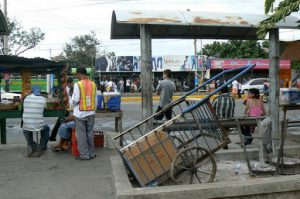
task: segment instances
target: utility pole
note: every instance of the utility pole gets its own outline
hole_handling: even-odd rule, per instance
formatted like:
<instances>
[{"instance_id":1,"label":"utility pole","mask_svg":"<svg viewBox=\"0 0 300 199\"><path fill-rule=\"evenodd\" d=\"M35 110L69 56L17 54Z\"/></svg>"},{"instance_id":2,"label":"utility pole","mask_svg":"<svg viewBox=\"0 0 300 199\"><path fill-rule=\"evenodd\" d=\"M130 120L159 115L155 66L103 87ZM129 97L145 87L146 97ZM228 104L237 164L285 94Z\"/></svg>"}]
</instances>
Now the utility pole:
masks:
<instances>
[{"instance_id":1,"label":"utility pole","mask_svg":"<svg viewBox=\"0 0 300 199\"><path fill-rule=\"evenodd\" d=\"M50 60L52 57L52 51L50 47L49 51L50 55Z\"/></svg>"},{"instance_id":2,"label":"utility pole","mask_svg":"<svg viewBox=\"0 0 300 199\"><path fill-rule=\"evenodd\" d=\"M194 77L195 81L194 79L194 84L195 88L198 87L199 83L198 72L198 61L197 46L197 39L194 39L194 52L195 66L196 68Z\"/></svg>"},{"instance_id":3,"label":"utility pole","mask_svg":"<svg viewBox=\"0 0 300 199\"><path fill-rule=\"evenodd\" d=\"M8 35L4 35L4 54L7 55L8 53ZM4 0L4 16L7 22L8 19L7 16L7 0Z\"/></svg>"}]
</instances>

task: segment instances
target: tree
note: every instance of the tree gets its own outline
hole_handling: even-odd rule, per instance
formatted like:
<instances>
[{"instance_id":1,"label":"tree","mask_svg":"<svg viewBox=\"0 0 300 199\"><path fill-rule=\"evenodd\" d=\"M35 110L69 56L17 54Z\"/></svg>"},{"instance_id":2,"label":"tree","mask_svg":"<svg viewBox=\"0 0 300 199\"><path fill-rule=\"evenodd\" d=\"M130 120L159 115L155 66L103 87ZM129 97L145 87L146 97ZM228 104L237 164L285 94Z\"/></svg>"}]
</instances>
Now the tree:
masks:
<instances>
[{"instance_id":1,"label":"tree","mask_svg":"<svg viewBox=\"0 0 300 199\"><path fill-rule=\"evenodd\" d=\"M267 58L268 56L267 52L263 48L268 45L265 42L263 46L259 41L250 41L234 40L230 40L227 42L214 42L211 44L204 45L203 50L203 54L204 54L211 57L226 58Z\"/></svg>"},{"instance_id":2,"label":"tree","mask_svg":"<svg viewBox=\"0 0 300 199\"><path fill-rule=\"evenodd\" d=\"M100 43L96 36L95 32L91 32L90 34L79 36L74 37L71 41L70 43L66 43L66 45L63 51L64 51L66 58L67 62L69 63L71 67L94 67L97 50L97 45L101 44Z\"/></svg>"},{"instance_id":3,"label":"tree","mask_svg":"<svg viewBox=\"0 0 300 199\"><path fill-rule=\"evenodd\" d=\"M53 57L51 57L52 62L53 61L58 61L58 62L62 61L62 62L66 61L66 58L62 52L58 55Z\"/></svg>"},{"instance_id":4,"label":"tree","mask_svg":"<svg viewBox=\"0 0 300 199\"><path fill-rule=\"evenodd\" d=\"M12 20L8 19L8 28L9 32L8 47L9 54L19 55L24 52L35 47L44 39L45 33L44 33L39 29L41 28L33 27L29 29L31 30L27 31L26 31L16 19ZM3 40L2 39L1 46L1 50L0 54L4 54L3 44Z\"/></svg>"},{"instance_id":5,"label":"tree","mask_svg":"<svg viewBox=\"0 0 300 199\"><path fill-rule=\"evenodd\" d=\"M266 19L260 22L260 27L257 33L260 38L264 38L268 32L275 24L276 23L288 16L293 12L299 12L300 0L282 0L274 10L274 6L275 0L265 0L265 14L272 12L272 15Z\"/></svg>"}]
</instances>

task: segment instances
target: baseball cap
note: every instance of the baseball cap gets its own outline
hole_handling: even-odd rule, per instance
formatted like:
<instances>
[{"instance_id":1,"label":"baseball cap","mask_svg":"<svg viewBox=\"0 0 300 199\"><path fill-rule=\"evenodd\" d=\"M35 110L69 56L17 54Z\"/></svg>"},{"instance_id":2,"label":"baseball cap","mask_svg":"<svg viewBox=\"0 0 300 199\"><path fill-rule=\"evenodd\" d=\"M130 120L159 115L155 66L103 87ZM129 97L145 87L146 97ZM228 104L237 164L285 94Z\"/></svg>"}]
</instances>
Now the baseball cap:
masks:
<instances>
[{"instance_id":1,"label":"baseball cap","mask_svg":"<svg viewBox=\"0 0 300 199\"><path fill-rule=\"evenodd\" d=\"M34 95L39 96L41 93L41 87L38 85L33 85L32 87L32 91Z\"/></svg>"}]
</instances>

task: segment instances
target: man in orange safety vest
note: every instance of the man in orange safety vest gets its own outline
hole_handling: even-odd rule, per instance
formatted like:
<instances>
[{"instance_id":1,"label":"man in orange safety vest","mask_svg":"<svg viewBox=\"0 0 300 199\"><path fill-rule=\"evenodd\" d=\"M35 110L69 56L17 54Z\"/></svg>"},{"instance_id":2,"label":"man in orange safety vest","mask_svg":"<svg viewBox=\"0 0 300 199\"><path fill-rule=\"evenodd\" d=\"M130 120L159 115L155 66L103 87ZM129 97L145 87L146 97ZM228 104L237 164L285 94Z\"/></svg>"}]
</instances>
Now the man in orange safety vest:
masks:
<instances>
[{"instance_id":1,"label":"man in orange safety vest","mask_svg":"<svg viewBox=\"0 0 300 199\"><path fill-rule=\"evenodd\" d=\"M96 84L92 81L88 79L86 68L80 67L76 70L76 75L79 80L74 86L74 89L72 97L72 103L74 108L73 110L73 114L75 117L76 130L77 148L79 152L80 156L74 159L81 160L89 160L95 158L96 154L94 148L94 141L93 130L95 119L95 112L97 104L96 88Z\"/></svg>"}]
</instances>

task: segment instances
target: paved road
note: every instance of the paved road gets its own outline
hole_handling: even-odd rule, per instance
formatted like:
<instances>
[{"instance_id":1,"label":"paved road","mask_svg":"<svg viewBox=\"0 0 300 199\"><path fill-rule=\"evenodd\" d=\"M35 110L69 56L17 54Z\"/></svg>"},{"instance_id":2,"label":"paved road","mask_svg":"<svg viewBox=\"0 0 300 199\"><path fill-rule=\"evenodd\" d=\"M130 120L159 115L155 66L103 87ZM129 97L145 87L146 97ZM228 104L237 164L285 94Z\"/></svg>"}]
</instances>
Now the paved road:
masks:
<instances>
[{"instance_id":1,"label":"paved road","mask_svg":"<svg viewBox=\"0 0 300 199\"><path fill-rule=\"evenodd\" d=\"M97 199L101 198L106 199L113 199L114 197L111 175L112 174L109 158L114 155L117 155L115 151L101 148L96 151L97 155L96 159L89 161L78 161L73 158L70 153L57 154L49 150L39 158L26 158L26 144L20 126L20 119L9 119L7 125L7 145L0 145L0 199L37 199L41 198L46 199ZM122 108L124 111L123 126L125 130L141 120L141 107L140 102L127 102L122 104ZM105 119L100 119L96 121L96 128L101 129L106 133L114 131L114 119L109 118ZM241 100L236 100L236 106L235 115L239 116L243 115L244 107ZM289 114L290 118L296 119L300 119L300 111L291 111ZM47 118L47 121L52 128L57 118ZM232 140L232 146L238 140L236 135L230 135ZM299 134L299 128L292 131ZM154 111L157 106L157 102L155 102ZM253 143L250 147L256 147ZM50 145L54 145L53 141ZM234 146L239 148L239 145Z\"/></svg>"},{"instance_id":2,"label":"paved road","mask_svg":"<svg viewBox=\"0 0 300 199\"><path fill-rule=\"evenodd\" d=\"M122 109L124 110L123 125L124 130L131 127L141 121L142 115L141 105L140 101L133 101L129 102L122 103ZM17 144L18 143L25 143L25 142L20 125L20 119L7 119L7 143ZM95 128L103 130L105 132L114 132L114 118L108 118L106 119L97 119L96 123ZM238 99L240 100L236 100L235 116L243 116L244 109L244 105L242 104L242 100ZM289 111L287 116L291 119L296 120L300 120L300 110L295 111ZM47 122L50 126L52 128L56 122L56 118L46 118ZM297 128L292 128L288 130L295 134L300 133ZM157 101L154 101L154 105L153 110L155 111L157 107Z\"/></svg>"}]
</instances>

